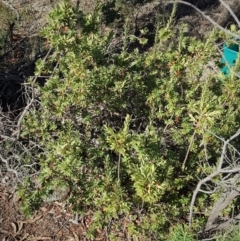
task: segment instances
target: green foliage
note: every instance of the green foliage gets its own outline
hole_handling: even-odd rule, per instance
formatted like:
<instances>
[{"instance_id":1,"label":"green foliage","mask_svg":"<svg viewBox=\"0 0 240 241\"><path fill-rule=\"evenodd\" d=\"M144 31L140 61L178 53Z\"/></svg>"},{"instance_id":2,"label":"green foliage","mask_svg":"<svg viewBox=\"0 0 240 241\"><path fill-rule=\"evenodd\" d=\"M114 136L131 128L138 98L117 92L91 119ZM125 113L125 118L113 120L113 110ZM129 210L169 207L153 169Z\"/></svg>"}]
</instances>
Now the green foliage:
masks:
<instances>
[{"instance_id":1,"label":"green foliage","mask_svg":"<svg viewBox=\"0 0 240 241\"><path fill-rule=\"evenodd\" d=\"M215 240L218 241L236 241L240 239L240 229L239 225L232 225L229 229L224 232L224 234L219 233L219 235L215 236Z\"/></svg>"},{"instance_id":2,"label":"green foliage","mask_svg":"<svg viewBox=\"0 0 240 241\"><path fill-rule=\"evenodd\" d=\"M171 233L169 237L168 236L167 241L195 241L197 240L195 236L193 235L189 229L190 228L185 227L182 225L177 225L177 226L173 228Z\"/></svg>"},{"instance_id":3,"label":"green foliage","mask_svg":"<svg viewBox=\"0 0 240 241\"><path fill-rule=\"evenodd\" d=\"M157 30L154 46L149 50L140 54L138 49L129 52L127 48L131 41L126 30L123 49L119 52L109 54L109 46L115 38L113 31L107 34L101 32L102 6L100 2L92 14L85 15L70 6L68 0L50 14L48 24L42 31L42 35L46 38L54 53L45 61L38 61L36 68L36 75L50 75L43 87L37 86L40 94L40 106L27 114L23 126L22 137L37 142L36 158L40 161L40 172L37 178L37 187L31 179L22 185L19 192L23 202L23 211L28 214L57 187L63 186L71 190L67 200L75 212L86 214L90 209L93 213L93 222L88 232L88 238L93 239L97 229L112 225L113 229L119 230L121 225L115 225L110 221L124 218L128 236L136 240L161 240L167 237L169 227L178 223L187 216L192 191L197 180L210 172L218 160L221 143L212 138L210 131L222 137L230 136L238 127L239 115L239 82L232 82L231 78L219 82L219 75L211 72L203 78L208 61L217 57L214 43L216 36L214 32L205 42L184 36L183 31L177 31L172 27L173 15L168 24ZM202 212L209 206L204 195L197 206L195 212ZM185 234L179 226L174 232L181 233L183 240L193 240L190 233ZM206 148L208 152L209 170L204 167L206 159ZM198 220L193 228L198 229L202 220ZM169 240L175 240L174 234Z\"/></svg>"}]
</instances>

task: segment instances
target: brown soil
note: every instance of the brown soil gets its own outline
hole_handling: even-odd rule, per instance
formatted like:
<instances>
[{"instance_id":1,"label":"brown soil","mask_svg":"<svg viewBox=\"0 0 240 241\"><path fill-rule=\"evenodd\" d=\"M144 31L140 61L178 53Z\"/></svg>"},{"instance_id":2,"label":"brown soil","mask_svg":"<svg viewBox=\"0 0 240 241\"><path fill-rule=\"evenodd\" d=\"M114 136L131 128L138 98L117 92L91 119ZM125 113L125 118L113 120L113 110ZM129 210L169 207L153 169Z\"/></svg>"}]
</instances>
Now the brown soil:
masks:
<instances>
[{"instance_id":1,"label":"brown soil","mask_svg":"<svg viewBox=\"0 0 240 241\"><path fill-rule=\"evenodd\" d=\"M59 202L47 203L41 206L39 210L35 212L31 218L26 218L20 211L20 202L14 193L9 191L3 184L0 187L0 240L5 241L41 241L45 240L68 241L82 241L89 240L86 236L86 232L91 221L91 215L86 215L84 219L75 218L71 211L71 207L67 206L64 202ZM95 240L102 241L106 240L103 232L99 230L97 238Z\"/></svg>"}]
</instances>

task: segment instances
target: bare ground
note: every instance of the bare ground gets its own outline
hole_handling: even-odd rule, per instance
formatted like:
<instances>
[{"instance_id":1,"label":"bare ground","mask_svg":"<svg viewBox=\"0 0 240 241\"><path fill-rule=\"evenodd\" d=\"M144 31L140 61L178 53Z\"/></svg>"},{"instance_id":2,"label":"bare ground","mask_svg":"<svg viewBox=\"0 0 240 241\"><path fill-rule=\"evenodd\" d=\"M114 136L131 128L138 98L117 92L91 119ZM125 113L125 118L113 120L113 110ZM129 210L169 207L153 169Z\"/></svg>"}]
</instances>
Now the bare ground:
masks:
<instances>
[{"instance_id":1,"label":"bare ground","mask_svg":"<svg viewBox=\"0 0 240 241\"><path fill-rule=\"evenodd\" d=\"M39 210L35 212L31 218L27 218L20 212L20 202L17 198L15 193L10 192L4 185L1 185L0 190L0 240L5 241L39 241L43 240L62 241L84 241L89 240L86 236L86 232L91 221L91 214L87 215L82 219L74 217L71 211L71 207L67 206L64 202L59 202L47 203L41 206ZM102 241L106 240L103 230L99 230L97 237L95 240Z\"/></svg>"}]
</instances>

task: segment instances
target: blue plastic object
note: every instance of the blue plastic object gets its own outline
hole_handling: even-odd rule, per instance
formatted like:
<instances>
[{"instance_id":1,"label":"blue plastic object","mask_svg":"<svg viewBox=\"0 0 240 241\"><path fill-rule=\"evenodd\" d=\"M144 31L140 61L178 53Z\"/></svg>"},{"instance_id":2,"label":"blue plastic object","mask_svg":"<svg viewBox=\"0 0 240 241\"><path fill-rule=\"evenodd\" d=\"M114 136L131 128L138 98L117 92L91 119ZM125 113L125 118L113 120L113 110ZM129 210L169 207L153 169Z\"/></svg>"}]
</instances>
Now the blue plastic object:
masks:
<instances>
[{"instance_id":1,"label":"blue plastic object","mask_svg":"<svg viewBox=\"0 0 240 241\"><path fill-rule=\"evenodd\" d=\"M223 55L222 62L226 64L225 65L223 68L221 68L222 73L226 75L227 77L229 74L229 67L233 66L235 63L238 56L239 50L239 45L237 44L235 44L228 46L224 42L223 49Z\"/></svg>"}]
</instances>

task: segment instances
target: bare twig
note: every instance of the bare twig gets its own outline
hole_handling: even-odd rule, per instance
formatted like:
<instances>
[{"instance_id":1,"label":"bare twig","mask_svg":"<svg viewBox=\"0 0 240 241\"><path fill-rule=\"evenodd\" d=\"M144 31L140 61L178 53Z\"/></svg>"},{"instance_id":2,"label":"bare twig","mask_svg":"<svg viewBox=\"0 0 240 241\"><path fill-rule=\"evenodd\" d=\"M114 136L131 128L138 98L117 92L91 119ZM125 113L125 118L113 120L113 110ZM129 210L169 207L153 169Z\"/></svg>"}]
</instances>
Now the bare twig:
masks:
<instances>
[{"instance_id":1,"label":"bare twig","mask_svg":"<svg viewBox=\"0 0 240 241\"><path fill-rule=\"evenodd\" d=\"M221 4L225 7L234 19L240 29L240 22L238 18L233 11L230 6L223 1L224 0L219 0Z\"/></svg>"},{"instance_id":2,"label":"bare twig","mask_svg":"<svg viewBox=\"0 0 240 241\"><path fill-rule=\"evenodd\" d=\"M226 156L227 148L230 142L240 135L240 128L238 131L227 140L222 139L224 138L219 137L215 134L213 134L214 136L223 142L223 145L221 154L220 159L215 171L203 179L199 181L199 182L193 194L193 195L190 206L189 223L190 228L192 225L193 210L196 198L198 193L201 192L208 194L209 194L209 191L205 191L201 189L201 186L205 184L210 181L212 181L214 177L221 175L219 174L235 174L234 178L230 179L231 176L229 175L229 179L222 180L219 184L218 187L220 184L225 184L225 188L222 188L229 191L229 183L232 190L230 193L229 198L224 201L220 198L215 209L214 207L210 215L209 220L207 224L208 229L219 214L227 205L229 205L230 201L240 194L240 187L238 188L234 188L234 185L240 177L240 168L239 166L235 167L231 167L231 162L228 166L224 167Z\"/></svg>"},{"instance_id":3,"label":"bare twig","mask_svg":"<svg viewBox=\"0 0 240 241\"><path fill-rule=\"evenodd\" d=\"M9 163L8 159L5 159L0 153L0 160L5 163L7 170L8 171L14 173L18 179L18 172L10 167L9 164Z\"/></svg>"},{"instance_id":4,"label":"bare twig","mask_svg":"<svg viewBox=\"0 0 240 241\"><path fill-rule=\"evenodd\" d=\"M214 221L215 221L221 212L221 211L225 209L235 197L239 196L240 192L240 187L238 187L231 190L227 190L218 200L215 204L209 216L205 229L207 231L213 228ZM238 172L231 180L231 186L235 186L234 185L240 177L240 175Z\"/></svg>"},{"instance_id":5,"label":"bare twig","mask_svg":"<svg viewBox=\"0 0 240 241\"><path fill-rule=\"evenodd\" d=\"M21 115L19 119L18 118L17 128L18 132L17 137L18 140L20 138L21 130L21 128L22 122L25 116L29 110L33 103L35 98L34 91L32 91L32 97L30 101L26 107L25 106L24 110ZM43 60L45 62L52 50L53 49L49 49L48 53L46 55ZM35 83L38 77L39 76L35 76L35 78L33 79L32 86Z\"/></svg>"},{"instance_id":6,"label":"bare twig","mask_svg":"<svg viewBox=\"0 0 240 241\"><path fill-rule=\"evenodd\" d=\"M119 152L118 165L118 170L117 168L118 172L118 182L120 182L120 171L121 159L121 155Z\"/></svg>"},{"instance_id":7,"label":"bare twig","mask_svg":"<svg viewBox=\"0 0 240 241\"><path fill-rule=\"evenodd\" d=\"M196 130L194 130L194 132L192 136L191 137L190 143L189 144L188 149L186 154L182 165L182 169L184 170L185 166L187 160L191 149L193 144L196 133Z\"/></svg>"},{"instance_id":8,"label":"bare twig","mask_svg":"<svg viewBox=\"0 0 240 241\"><path fill-rule=\"evenodd\" d=\"M220 25L209 16L207 15L202 11L198 8L192 4L184 1L179 0L175 0L171 1L172 0L166 2L169 3L180 3L191 7L199 13L206 19L214 26L221 30L230 36L235 37L233 38L239 39L240 37L240 35L232 32L226 29ZM234 14L232 16L234 19L238 17L232 12L230 13ZM226 3L225 5L227 5Z\"/></svg>"}]
</instances>

